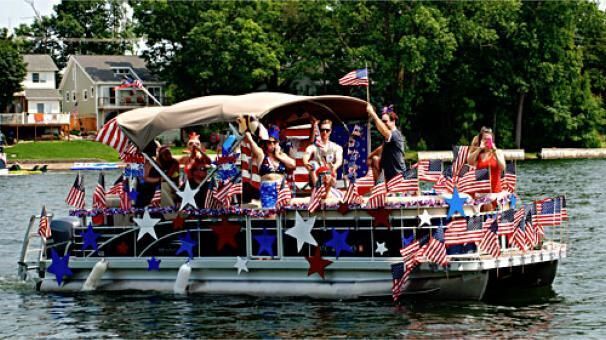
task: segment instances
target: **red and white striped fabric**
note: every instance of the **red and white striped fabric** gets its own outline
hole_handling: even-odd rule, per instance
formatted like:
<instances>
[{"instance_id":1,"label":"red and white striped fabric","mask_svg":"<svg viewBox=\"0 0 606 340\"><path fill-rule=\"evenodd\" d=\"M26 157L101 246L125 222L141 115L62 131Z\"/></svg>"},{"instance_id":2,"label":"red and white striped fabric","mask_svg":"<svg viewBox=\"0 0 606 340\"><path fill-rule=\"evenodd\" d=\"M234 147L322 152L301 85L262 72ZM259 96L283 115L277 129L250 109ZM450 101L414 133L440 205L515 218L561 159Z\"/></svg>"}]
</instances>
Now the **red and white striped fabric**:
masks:
<instances>
[{"instance_id":1,"label":"red and white striped fabric","mask_svg":"<svg viewBox=\"0 0 606 340\"><path fill-rule=\"evenodd\" d=\"M105 209L107 208L107 204L105 196L104 175L102 172L99 175L98 183L93 194L92 203L93 208L98 209Z\"/></svg>"},{"instance_id":2,"label":"red and white striped fabric","mask_svg":"<svg viewBox=\"0 0 606 340\"><path fill-rule=\"evenodd\" d=\"M413 168L416 166L418 173L418 181L434 182L433 183L437 182L442 174L442 167L443 165L441 160L435 160L423 159L414 165Z\"/></svg>"},{"instance_id":3,"label":"red and white striped fabric","mask_svg":"<svg viewBox=\"0 0 606 340\"><path fill-rule=\"evenodd\" d=\"M517 179L516 170L516 166L514 162L511 162L506 164L506 169L502 180L502 184L503 190L507 191L512 193L515 192Z\"/></svg>"},{"instance_id":4,"label":"red and white striped fabric","mask_svg":"<svg viewBox=\"0 0 606 340\"><path fill-rule=\"evenodd\" d=\"M452 170L453 178L455 178L454 182L457 182L456 178L458 177L465 164L467 163L469 151L469 146L453 146L453 155Z\"/></svg>"},{"instance_id":5,"label":"red and white striped fabric","mask_svg":"<svg viewBox=\"0 0 606 340\"><path fill-rule=\"evenodd\" d=\"M142 164L146 161L145 160L144 156L139 151L137 147L131 143L128 143L127 147L120 153L120 159L126 163L133 163Z\"/></svg>"},{"instance_id":6,"label":"red and white striped fabric","mask_svg":"<svg viewBox=\"0 0 606 340\"><path fill-rule=\"evenodd\" d=\"M39 226L38 233L40 236L46 240L52 236L52 234L48 219L47 212L45 206L43 206L41 213Z\"/></svg>"},{"instance_id":7,"label":"red and white striped fabric","mask_svg":"<svg viewBox=\"0 0 606 340\"><path fill-rule=\"evenodd\" d=\"M231 180L227 180L220 189L219 189L215 192L214 190L213 193L214 199L222 203L224 206L229 207L229 199L228 195L232 188L234 184Z\"/></svg>"},{"instance_id":8,"label":"red and white striped fabric","mask_svg":"<svg viewBox=\"0 0 606 340\"><path fill-rule=\"evenodd\" d=\"M214 187L211 189L209 188L206 194L204 204L204 208L207 209L215 209L219 207L220 206L220 202L214 198L216 195L218 190L216 186L212 186Z\"/></svg>"},{"instance_id":9,"label":"red and white striped fabric","mask_svg":"<svg viewBox=\"0 0 606 340\"><path fill-rule=\"evenodd\" d=\"M150 203L150 206L155 207L160 207L161 205L161 189L159 186L155 191Z\"/></svg>"},{"instance_id":10,"label":"red and white striped fabric","mask_svg":"<svg viewBox=\"0 0 606 340\"><path fill-rule=\"evenodd\" d=\"M355 182L356 189L358 194L362 196L366 194L371 191L375 184L375 181L371 170L369 170L366 175L362 177L357 179Z\"/></svg>"},{"instance_id":11,"label":"red and white striped fabric","mask_svg":"<svg viewBox=\"0 0 606 340\"><path fill-rule=\"evenodd\" d=\"M468 221L464 218L457 218L453 219L447 224L445 234L445 245L455 245L469 243L480 242L483 236L481 216L471 216Z\"/></svg>"},{"instance_id":12,"label":"red and white striped fabric","mask_svg":"<svg viewBox=\"0 0 606 340\"><path fill-rule=\"evenodd\" d=\"M489 254L494 257L498 257L500 254L500 247L498 241L497 233L498 229L498 225L496 221L493 221L490 227L485 230L484 236L480 243L479 247L484 253Z\"/></svg>"},{"instance_id":13,"label":"red and white striped fabric","mask_svg":"<svg viewBox=\"0 0 606 340\"><path fill-rule=\"evenodd\" d=\"M387 192L387 188L385 183L381 175L381 177L377 183L373 188L370 196L367 203L367 209L377 209L385 206Z\"/></svg>"},{"instance_id":14,"label":"red and white striped fabric","mask_svg":"<svg viewBox=\"0 0 606 340\"><path fill-rule=\"evenodd\" d=\"M515 246L520 250L524 251L528 249L528 243L525 234L525 221L526 211L524 207L522 207L515 213L514 223L515 229L510 239L510 243Z\"/></svg>"},{"instance_id":15,"label":"red and white striped fabric","mask_svg":"<svg viewBox=\"0 0 606 340\"><path fill-rule=\"evenodd\" d=\"M130 143L125 135L119 126L115 117L106 123L99 131L96 137L96 141L107 145L115 149L120 153L124 152Z\"/></svg>"},{"instance_id":16,"label":"red and white striped fabric","mask_svg":"<svg viewBox=\"0 0 606 340\"><path fill-rule=\"evenodd\" d=\"M78 174L72 187L71 188L65 201L69 205L75 207L79 209L84 209L85 205L85 189L83 183L83 177L79 174Z\"/></svg>"},{"instance_id":17,"label":"red and white striped fabric","mask_svg":"<svg viewBox=\"0 0 606 340\"><path fill-rule=\"evenodd\" d=\"M344 197L343 202L347 204L361 204L363 201L362 196L358 194L358 190L355 182L350 182Z\"/></svg>"},{"instance_id":18,"label":"red and white striped fabric","mask_svg":"<svg viewBox=\"0 0 606 340\"><path fill-rule=\"evenodd\" d=\"M258 173L258 166L257 161L253 159L251 145L244 139L241 144L241 155L240 159L241 171L242 179L243 183L250 183L254 188L259 189L260 185L260 177Z\"/></svg>"},{"instance_id":19,"label":"red and white striped fabric","mask_svg":"<svg viewBox=\"0 0 606 340\"><path fill-rule=\"evenodd\" d=\"M509 209L504 211L500 214L500 218L498 222L498 230L497 235L511 235L515 230L515 220L517 212L513 209ZM520 216L517 217L521 218Z\"/></svg>"},{"instance_id":20,"label":"red and white striped fabric","mask_svg":"<svg viewBox=\"0 0 606 340\"><path fill-rule=\"evenodd\" d=\"M311 194L310 201L308 208L309 212L311 213L315 212L320 205L323 198L326 194L326 188L324 185L320 185L320 186L313 189Z\"/></svg>"},{"instance_id":21,"label":"red and white striped fabric","mask_svg":"<svg viewBox=\"0 0 606 340\"><path fill-rule=\"evenodd\" d=\"M456 185L459 191L470 194L477 193L490 193L491 191L490 173L488 169L476 169L470 166L465 166L462 171L465 173L456 179Z\"/></svg>"},{"instance_id":22,"label":"red and white striped fabric","mask_svg":"<svg viewBox=\"0 0 606 340\"><path fill-rule=\"evenodd\" d=\"M290 184L286 181L285 180L282 184L281 188L279 189L278 194L276 205L276 209L279 209L290 204L290 202L292 198L292 191L290 187Z\"/></svg>"},{"instance_id":23,"label":"red and white striped fabric","mask_svg":"<svg viewBox=\"0 0 606 340\"><path fill-rule=\"evenodd\" d=\"M403 174L398 174L387 182L387 189L389 193L414 193L418 192L418 178L414 177L406 179Z\"/></svg>"}]
</instances>

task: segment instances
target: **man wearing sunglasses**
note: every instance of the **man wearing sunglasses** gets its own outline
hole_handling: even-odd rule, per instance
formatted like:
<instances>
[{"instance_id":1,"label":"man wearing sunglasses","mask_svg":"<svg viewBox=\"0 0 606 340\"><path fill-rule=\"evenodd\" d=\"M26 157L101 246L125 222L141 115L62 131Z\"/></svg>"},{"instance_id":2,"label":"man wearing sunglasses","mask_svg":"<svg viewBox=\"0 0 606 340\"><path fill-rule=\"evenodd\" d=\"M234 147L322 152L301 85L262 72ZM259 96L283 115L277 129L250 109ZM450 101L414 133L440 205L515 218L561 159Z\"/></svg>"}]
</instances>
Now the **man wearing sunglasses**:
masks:
<instances>
[{"instance_id":1,"label":"man wearing sunglasses","mask_svg":"<svg viewBox=\"0 0 606 340\"><path fill-rule=\"evenodd\" d=\"M320 129L320 139L318 143L313 143L308 146L302 159L304 165L309 172L310 180L313 188L318 179L315 170L322 166L328 167L332 173L334 179L336 177L337 169L343 164L343 151L342 147L335 143L330 141L330 137L332 129L332 121L327 119L320 121L319 131Z\"/></svg>"},{"instance_id":2,"label":"man wearing sunglasses","mask_svg":"<svg viewBox=\"0 0 606 340\"><path fill-rule=\"evenodd\" d=\"M404 142L404 138L402 134L397 128L397 115L394 111L392 106L384 107L380 118L377 114L371 104L367 104L367 111L378 130L385 139L384 143L372 152L368 157L369 163L372 169L374 178L377 179L380 174L381 170L384 171L385 181L388 181L399 173L403 173L406 169L404 161L404 153L405 149Z\"/></svg>"}]
</instances>

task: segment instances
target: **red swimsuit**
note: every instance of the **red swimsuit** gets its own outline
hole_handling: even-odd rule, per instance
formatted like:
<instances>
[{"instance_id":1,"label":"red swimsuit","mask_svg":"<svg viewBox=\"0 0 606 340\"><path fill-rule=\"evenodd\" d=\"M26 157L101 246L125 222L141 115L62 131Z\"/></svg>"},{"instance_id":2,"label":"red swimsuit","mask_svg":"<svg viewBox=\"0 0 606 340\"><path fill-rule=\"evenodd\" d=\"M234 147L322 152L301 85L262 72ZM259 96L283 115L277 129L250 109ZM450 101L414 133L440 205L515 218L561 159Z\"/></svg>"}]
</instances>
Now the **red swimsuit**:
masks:
<instances>
[{"instance_id":1,"label":"red swimsuit","mask_svg":"<svg viewBox=\"0 0 606 340\"><path fill-rule=\"evenodd\" d=\"M501 171L498 164L495 154L491 153L489 156L482 160L482 154L478 155L478 158L476 167L479 169L488 168L490 169L491 189L492 193L498 193L502 191L501 184Z\"/></svg>"}]
</instances>

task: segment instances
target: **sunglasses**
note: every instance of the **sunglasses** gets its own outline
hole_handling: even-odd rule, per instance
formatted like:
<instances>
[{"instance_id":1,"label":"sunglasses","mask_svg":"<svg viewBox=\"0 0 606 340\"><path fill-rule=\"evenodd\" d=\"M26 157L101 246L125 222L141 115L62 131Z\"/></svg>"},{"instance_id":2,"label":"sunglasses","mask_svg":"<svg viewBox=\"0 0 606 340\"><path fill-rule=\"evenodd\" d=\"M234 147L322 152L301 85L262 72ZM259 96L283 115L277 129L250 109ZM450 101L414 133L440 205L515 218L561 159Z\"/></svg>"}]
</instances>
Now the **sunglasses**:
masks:
<instances>
[{"instance_id":1,"label":"sunglasses","mask_svg":"<svg viewBox=\"0 0 606 340\"><path fill-rule=\"evenodd\" d=\"M268 140L267 143L270 144L277 144L278 142L279 141L272 140Z\"/></svg>"},{"instance_id":2,"label":"sunglasses","mask_svg":"<svg viewBox=\"0 0 606 340\"><path fill-rule=\"evenodd\" d=\"M321 132L329 132L332 130L330 129L320 129Z\"/></svg>"}]
</instances>

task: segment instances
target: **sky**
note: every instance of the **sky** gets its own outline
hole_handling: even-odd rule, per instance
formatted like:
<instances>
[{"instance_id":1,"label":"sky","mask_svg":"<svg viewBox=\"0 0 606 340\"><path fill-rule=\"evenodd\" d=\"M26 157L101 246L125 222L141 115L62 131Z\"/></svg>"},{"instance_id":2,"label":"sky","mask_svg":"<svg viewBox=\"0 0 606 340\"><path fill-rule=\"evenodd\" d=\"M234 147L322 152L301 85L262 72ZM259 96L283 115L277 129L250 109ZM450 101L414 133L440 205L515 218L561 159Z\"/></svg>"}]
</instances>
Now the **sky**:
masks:
<instances>
[{"instance_id":1,"label":"sky","mask_svg":"<svg viewBox=\"0 0 606 340\"><path fill-rule=\"evenodd\" d=\"M0 27L5 27L13 29L23 23L31 24L35 16L34 12L30 5L24 0L0 0ZM53 11L53 6L61 2L59 0L33 0L35 8L39 11L40 15L50 15Z\"/></svg>"}]
</instances>

